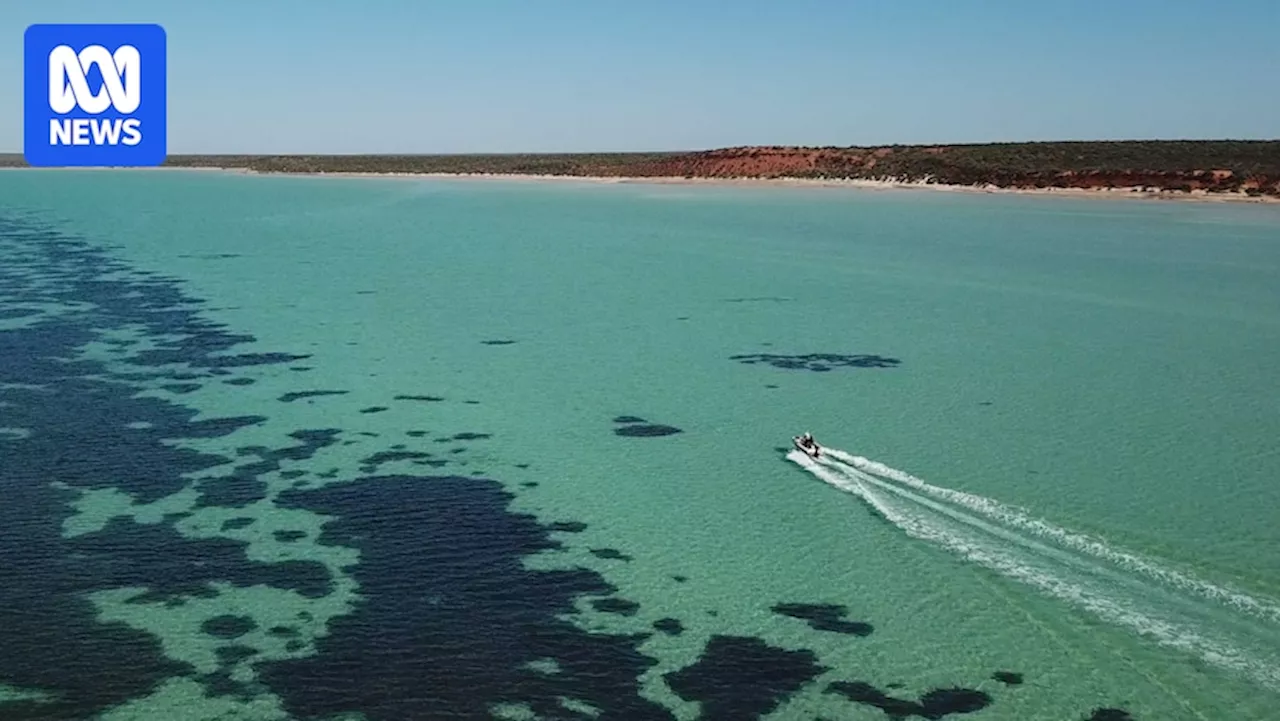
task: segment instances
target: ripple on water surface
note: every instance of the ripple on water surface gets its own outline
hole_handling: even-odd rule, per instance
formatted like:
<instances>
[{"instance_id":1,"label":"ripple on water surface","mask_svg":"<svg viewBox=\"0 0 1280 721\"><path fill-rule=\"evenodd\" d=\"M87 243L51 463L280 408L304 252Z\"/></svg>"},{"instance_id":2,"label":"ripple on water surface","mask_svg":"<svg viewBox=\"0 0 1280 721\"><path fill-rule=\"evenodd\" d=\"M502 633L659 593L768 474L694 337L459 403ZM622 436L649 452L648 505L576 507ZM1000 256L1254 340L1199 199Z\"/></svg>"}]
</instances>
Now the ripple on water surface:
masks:
<instances>
[{"instance_id":1,"label":"ripple on water surface","mask_svg":"<svg viewBox=\"0 0 1280 721\"><path fill-rule=\"evenodd\" d=\"M852 599L775 598L703 603L717 594L703 569L656 559L610 524L567 518L548 523L516 512L511 488L536 497L561 483L539 457L504 458L509 429L447 419L455 408L506 408L476 389L428 383L392 389L327 377L324 349L280 353L208 320L172 279L123 266L83 239L61 234L31 218L0 218L0 409L0 478L8 492L0 511L0 548L11 583L0 584L0 608L9 652L0 656L0 716L10 719L87 718L112 708L119 718L217 716L330 718L350 711L369 719L536 714L558 718L670 718L641 686L654 678L673 698L700 706L703 718L753 718L776 710L788 717L1008 718L1037 707L1033 696L1062 682L974 640L975 672L930 664L926 623L879 608L869 613ZM778 399L793 383L901 378L929 359L829 352L831 346L744 355L747 342L710 356ZM601 439L643 452L691 446L711 432L705 419L625 400L595 417ZM501 364L543 342L525 329L493 328L466 341ZM802 298L742 291L730 308L789 308ZM1053 717L1114 721L1129 718L1121 709L1084 702ZM918 677L888 677L879 661L921 655ZM248 260L232 252L186 260L225 267ZM704 321L700 311L664 316L686 330ZM537 571L523 561L534 555L564 564ZM893 351L884 347L840 344L834 351ZM921 584L921 600L900 598L905 609L938 591ZM657 573L662 583L622 583ZM702 606L680 604L680 588Z\"/></svg>"}]
</instances>

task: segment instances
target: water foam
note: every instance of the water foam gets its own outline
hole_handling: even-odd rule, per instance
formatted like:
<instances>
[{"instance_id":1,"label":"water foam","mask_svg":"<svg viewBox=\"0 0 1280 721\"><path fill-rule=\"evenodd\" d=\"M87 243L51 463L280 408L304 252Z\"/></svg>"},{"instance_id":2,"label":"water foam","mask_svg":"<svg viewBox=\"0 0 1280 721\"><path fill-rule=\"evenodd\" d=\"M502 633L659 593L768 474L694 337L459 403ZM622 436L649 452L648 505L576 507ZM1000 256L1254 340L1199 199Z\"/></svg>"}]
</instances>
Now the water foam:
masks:
<instances>
[{"instance_id":1,"label":"water foam","mask_svg":"<svg viewBox=\"0 0 1280 721\"><path fill-rule=\"evenodd\" d=\"M962 506L1013 527L1052 539L1066 546L1144 574L1156 580L1232 605L1238 609L1275 622L1280 622L1280 605L1259 599L1246 593L1194 578L1132 553L1115 548L1099 540L1061 528L989 498L932 485L912 475L878 462L835 449L824 449L827 455L862 471L901 483L940 499Z\"/></svg>"},{"instance_id":2,"label":"water foam","mask_svg":"<svg viewBox=\"0 0 1280 721\"><path fill-rule=\"evenodd\" d=\"M1172 589L1150 584L1150 580L1172 581L1173 589L1192 591L1240 611L1230 593L1204 593L1218 587L1180 574L1153 573L1168 570L1140 558L1141 566L1131 564L1138 557L1091 538L1088 545L1078 544L1079 535L1026 516L992 500L935 486L878 463L825 448L825 462L793 450L786 457L833 487L860 497L882 516L914 538L931 542L968 560L1023 583L1167 647L1178 649L1216 666L1238 672L1274 690L1280 690L1279 629L1252 613L1245 619L1221 618L1228 609L1175 593ZM1267 609L1268 603L1250 597L1258 606L1243 605L1243 610ZM1045 538L1062 542L1062 549L1041 542ZM872 474L870 468L890 470L892 474ZM933 499L914 492L928 488ZM1057 529L1062 533L1040 533L1044 529ZM1090 557L1116 564L1112 568ZM985 519L965 511L977 510ZM858 458L858 466L845 458ZM1140 572L1127 575L1121 569Z\"/></svg>"}]
</instances>

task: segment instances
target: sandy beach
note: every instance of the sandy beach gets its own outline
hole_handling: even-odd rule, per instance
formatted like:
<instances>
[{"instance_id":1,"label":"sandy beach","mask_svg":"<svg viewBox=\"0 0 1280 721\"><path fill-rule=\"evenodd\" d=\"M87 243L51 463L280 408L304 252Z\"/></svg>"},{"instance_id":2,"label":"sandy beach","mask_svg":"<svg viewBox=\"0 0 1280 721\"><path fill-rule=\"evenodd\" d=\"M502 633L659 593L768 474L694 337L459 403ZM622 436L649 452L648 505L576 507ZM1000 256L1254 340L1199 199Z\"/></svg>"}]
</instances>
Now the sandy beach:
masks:
<instances>
[{"instance_id":1,"label":"sandy beach","mask_svg":"<svg viewBox=\"0 0 1280 721\"><path fill-rule=\"evenodd\" d=\"M580 182L610 184L635 184L836 188L886 191L891 190L922 190L973 193L1001 193L1023 195L1042 195L1062 197L1128 199L1212 202L1280 203L1280 197L1251 196L1241 193L1209 193L1201 191L1155 191L1137 187L1102 189L1056 187L1040 188L1006 188L992 185L980 186L904 181L888 179L818 179L782 177L774 178L743 177L737 178L711 177L639 176L582 176L537 174L473 173L380 173L334 172L301 173L291 172L267 172L238 168L180 168L164 167L160 170L210 170L260 175L348 177L423 178L545 182Z\"/></svg>"},{"instance_id":2,"label":"sandy beach","mask_svg":"<svg viewBox=\"0 0 1280 721\"><path fill-rule=\"evenodd\" d=\"M784 177L766 178L748 177L602 176L505 173L314 172L260 171L246 168L226 167L161 166L157 167L97 168L79 168L75 170L102 170L216 172L252 175L275 175L300 177L438 179L519 182L576 182L580 183L782 187L805 188L838 188L881 191L900 190L923 190L947 192L984 193L1106 199L1132 199L1195 202L1280 204L1280 197L1252 196L1240 193L1165 191L1136 187L1096 188L1055 187L1035 188L1013 188L990 185L963 185L889 179L819 179ZM57 169L11 167L0 170L36 171Z\"/></svg>"}]
</instances>

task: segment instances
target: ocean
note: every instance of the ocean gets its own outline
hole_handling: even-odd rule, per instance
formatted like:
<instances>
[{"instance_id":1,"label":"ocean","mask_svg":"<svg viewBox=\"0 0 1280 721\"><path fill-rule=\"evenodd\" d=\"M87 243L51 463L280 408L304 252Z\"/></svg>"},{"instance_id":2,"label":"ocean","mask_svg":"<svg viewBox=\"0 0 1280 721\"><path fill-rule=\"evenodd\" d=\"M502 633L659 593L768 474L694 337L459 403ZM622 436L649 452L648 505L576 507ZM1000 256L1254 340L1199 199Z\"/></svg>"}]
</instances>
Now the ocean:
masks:
<instances>
[{"instance_id":1,"label":"ocean","mask_svg":"<svg viewBox=\"0 0 1280 721\"><path fill-rule=\"evenodd\" d=\"M1280 699L1280 419L1280 208L1242 204L1106 200L910 190L446 179L259 176L211 171L8 171L0 176L0 719L401 721L407 719L910 719L1160 721L1274 718ZM813 461L790 445L809 430L826 451Z\"/></svg>"}]
</instances>

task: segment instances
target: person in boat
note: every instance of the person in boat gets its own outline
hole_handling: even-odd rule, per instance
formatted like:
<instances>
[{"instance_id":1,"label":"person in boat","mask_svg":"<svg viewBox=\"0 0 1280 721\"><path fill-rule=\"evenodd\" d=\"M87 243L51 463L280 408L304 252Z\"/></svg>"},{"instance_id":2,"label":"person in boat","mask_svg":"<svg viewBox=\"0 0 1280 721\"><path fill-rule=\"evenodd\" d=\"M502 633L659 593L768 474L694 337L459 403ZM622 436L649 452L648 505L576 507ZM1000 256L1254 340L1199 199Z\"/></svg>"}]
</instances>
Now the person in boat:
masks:
<instances>
[{"instance_id":1,"label":"person in boat","mask_svg":"<svg viewBox=\"0 0 1280 721\"><path fill-rule=\"evenodd\" d=\"M809 432L805 432L800 438L801 445L812 448L816 445L812 436Z\"/></svg>"}]
</instances>

